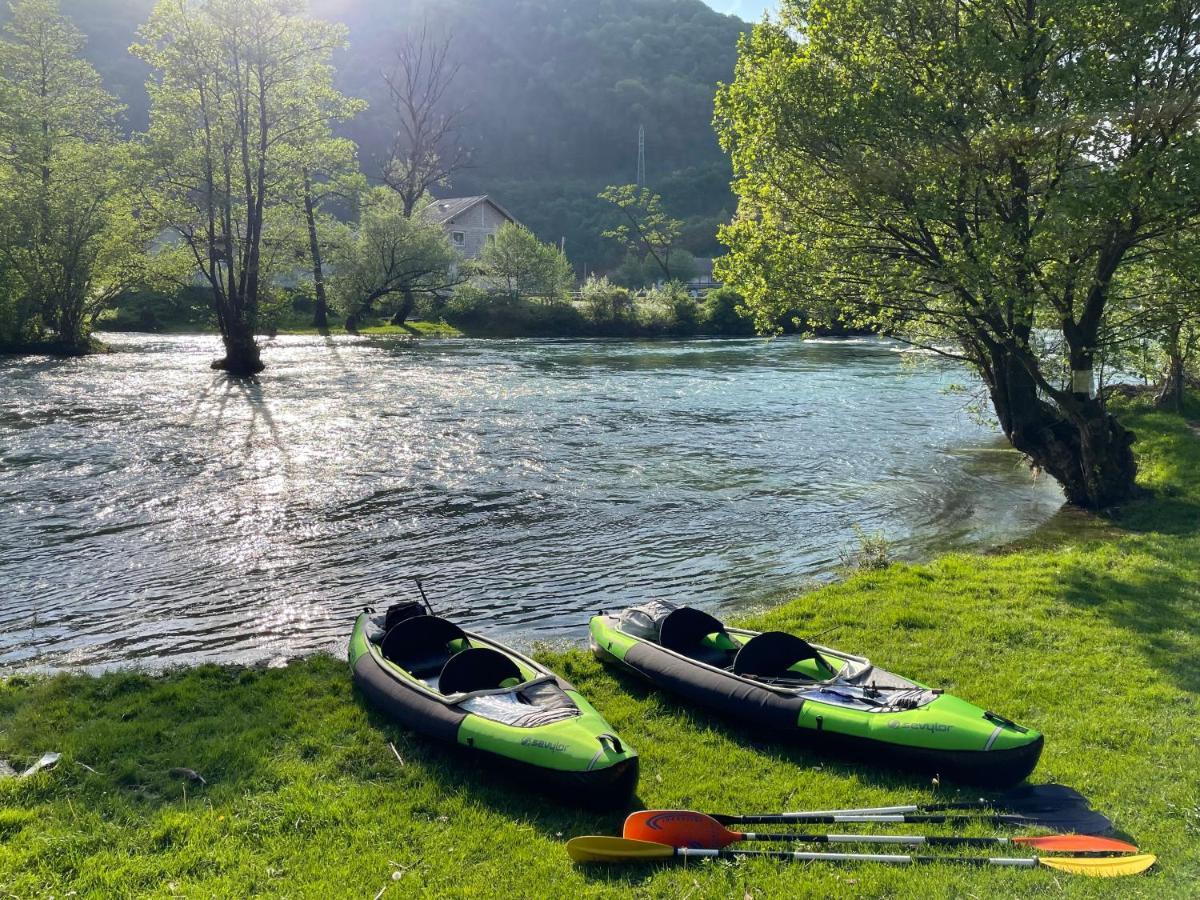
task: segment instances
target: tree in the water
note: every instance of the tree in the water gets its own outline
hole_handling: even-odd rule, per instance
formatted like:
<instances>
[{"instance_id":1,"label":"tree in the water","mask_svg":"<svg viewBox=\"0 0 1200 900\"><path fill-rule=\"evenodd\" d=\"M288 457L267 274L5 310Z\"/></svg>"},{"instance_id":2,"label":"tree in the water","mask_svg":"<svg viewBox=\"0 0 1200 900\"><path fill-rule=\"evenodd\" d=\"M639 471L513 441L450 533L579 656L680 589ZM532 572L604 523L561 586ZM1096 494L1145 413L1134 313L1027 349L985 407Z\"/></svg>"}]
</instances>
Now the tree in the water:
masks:
<instances>
[{"instance_id":1,"label":"tree in the water","mask_svg":"<svg viewBox=\"0 0 1200 900\"><path fill-rule=\"evenodd\" d=\"M135 215L135 180L129 164L128 148L119 140L116 123L121 107L103 88L96 70L82 58L84 36L60 13L57 0L24 0L14 5L0 48L0 264L7 275L9 317L7 342L50 341L63 353L86 352L94 319L124 290L143 277L148 233Z\"/></svg>"},{"instance_id":2,"label":"tree in the water","mask_svg":"<svg viewBox=\"0 0 1200 900\"><path fill-rule=\"evenodd\" d=\"M355 235L338 256L333 280L335 297L346 318L346 329L354 334L362 321L380 305L399 297L392 319L393 324L403 325L414 310L417 297L440 295L465 281L467 276L461 260L439 225L406 216L402 200L386 188L378 188L364 200L364 210Z\"/></svg>"},{"instance_id":3,"label":"tree in the water","mask_svg":"<svg viewBox=\"0 0 1200 900\"><path fill-rule=\"evenodd\" d=\"M151 120L145 146L147 164L154 176L155 211L183 240L209 288L226 355L212 365L237 376L250 376L264 369L256 337L261 301L268 291L264 255L271 208L289 202L288 190L297 184L293 153L295 136L320 128L328 110L312 103L316 94L334 98L332 54L344 46L346 29L304 15L292 0L159 0L133 51L155 70L150 82Z\"/></svg>"},{"instance_id":4,"label":"tree in the water","mask_svg":"<svg viewBox=\"0 0 1200 900\"><path fill-rule=\"evenodd\" d=\"M1200 209L1200 152L1196 130L1200 91L1200 15L1194 2L1085 0L860 0L851 4L784 0L777 23L758 26L742 43L735 81L718 93L717 122L723 144L732 155L741 209L723 236L732 249L719 272L744 295L765 328L799 297L834 301L846 316L968 361L983 375L1002 429L1013 445L1061 482L1071 503L1097 508L1124 501L1136 491L1132 436L1108 411L1094 389L1093 367L1103 351L1115 277L1134 259L1151 252L1164 237L1195 226Z\"/></svg>"}]
</instances>

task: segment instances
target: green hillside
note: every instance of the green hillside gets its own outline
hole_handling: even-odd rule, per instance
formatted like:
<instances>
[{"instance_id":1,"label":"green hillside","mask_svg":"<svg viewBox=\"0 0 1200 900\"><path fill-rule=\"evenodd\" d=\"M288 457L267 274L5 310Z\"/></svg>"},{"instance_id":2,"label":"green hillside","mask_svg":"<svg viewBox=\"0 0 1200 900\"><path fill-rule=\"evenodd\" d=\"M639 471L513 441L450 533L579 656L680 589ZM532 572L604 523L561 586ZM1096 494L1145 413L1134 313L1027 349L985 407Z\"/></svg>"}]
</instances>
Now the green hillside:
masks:
<instances>
[{"instance_id":1,"label":"green hillside","mask_svg":"<svg viewBox=\"0 0 1200 900\"><path fill-rule=\"evenodd\" d=\"M311 10L325 18L345 22L351 28L351 46L338 63L342 90L370 100L373 108L347 130L360 143L363 166L374 176L388 139L382 72L390 66L396 33L427 19L433 29L451 32L461 67L454 98L468 107L464 137L474 152L472 167L443 191L447 194L490 193L547 241L566 239L567 252L578 268L602 269L614 263L615 250L599 237L611 214L594 196L606 184L631 182L635 179L638 125L646 126L648 182L663 195L671 213L687 221L687 245L696 255L716 254L715 225L734 208L727 161L720 152L711 125L714 84L731 77L739 34L748 27L742 20L715 12L699 0L311 0ZM87 54L128 107L129 127L139 129L146 123L145 67L126 52L138 26L147 16L154 0L62 0L62 7L90 37Z\"/></svg>"}]
</instances>

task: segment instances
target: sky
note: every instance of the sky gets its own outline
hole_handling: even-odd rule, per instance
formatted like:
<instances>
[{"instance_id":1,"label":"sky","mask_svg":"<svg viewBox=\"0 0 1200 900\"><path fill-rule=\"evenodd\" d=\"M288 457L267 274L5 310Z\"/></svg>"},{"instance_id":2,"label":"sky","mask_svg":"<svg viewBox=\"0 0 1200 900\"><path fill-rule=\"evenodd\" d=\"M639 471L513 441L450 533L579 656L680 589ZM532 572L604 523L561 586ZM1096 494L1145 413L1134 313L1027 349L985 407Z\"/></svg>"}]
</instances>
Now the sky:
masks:
<instances>
[{"instance_id":1,"label":"sky","mask_svg":"<svg viewBox=\"0 0 1200 900\"><path fill-rule=\"evenodd\" d=\"M720 12L737 15L748 21L755 22L760 20L764 9L774 10L776 3L772 0L704 0L708 5Z\"/></svg>"}]
</instances>

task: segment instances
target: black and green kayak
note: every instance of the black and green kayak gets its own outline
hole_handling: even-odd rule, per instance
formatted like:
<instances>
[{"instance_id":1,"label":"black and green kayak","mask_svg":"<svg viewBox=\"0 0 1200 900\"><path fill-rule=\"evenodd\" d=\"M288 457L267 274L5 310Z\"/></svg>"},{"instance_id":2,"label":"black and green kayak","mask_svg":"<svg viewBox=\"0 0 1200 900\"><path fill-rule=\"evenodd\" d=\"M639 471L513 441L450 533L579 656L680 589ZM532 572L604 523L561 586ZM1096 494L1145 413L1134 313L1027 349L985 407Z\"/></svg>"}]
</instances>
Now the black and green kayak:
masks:
<instances>
[{"instance_id":1,"label":"black and green kayak","mask_svg":"<svg viewBox=\"0 0 1200 900\"><path fill-rule=\"evenodd\" d=\"M521 775L532 776L526 780L568 802L589 805L620 805L632 798L638 778L638 754L615 734L606 721L572 686L536 662L495 641L465 630L415 604L397 604L378 617L367 609L357 617L348 649L354 681L374 706L399 723L419 733L476 752Z\"/></svg>"},{"instance_id":2,"label":"black and green kayak","mask_svg":"<svg viewBox=\"0 0 1200 900\"><path fill-rule=\"evenodd\" d=\"M875 762L935 773L952 780L983 785L1006 785L1021 781L1033 771L1045 742L1041 734L951 695L875 667L868 659L814 644L784 632L759 633L728 627L702 610L655 601L614 614L599 614L590 620L591 646L599 658L622 666L686 700L770 731L774 736L799 738L818 748L864 756Z\"/></svg>"}]
</instances>

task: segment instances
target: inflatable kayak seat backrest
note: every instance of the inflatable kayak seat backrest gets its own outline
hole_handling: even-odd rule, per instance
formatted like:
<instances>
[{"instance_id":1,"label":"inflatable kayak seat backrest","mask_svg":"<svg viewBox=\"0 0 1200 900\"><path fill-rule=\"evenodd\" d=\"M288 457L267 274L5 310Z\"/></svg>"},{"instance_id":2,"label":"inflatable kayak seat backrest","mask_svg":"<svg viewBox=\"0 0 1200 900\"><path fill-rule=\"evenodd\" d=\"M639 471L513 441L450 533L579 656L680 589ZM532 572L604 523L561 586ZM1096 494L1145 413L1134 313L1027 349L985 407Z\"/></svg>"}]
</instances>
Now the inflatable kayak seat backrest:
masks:
<instances>
[{"instance_id":1,"label":"inflatable kayak seat backrest","mask_svg":"<svg viewBox=\"0 0 1200 900\"><path fill-rule=\"evenodd\" d=\"M516 679L518 683L524 680L522 672L513 660L496 650L485 647L474 647L462 651L450 657L442 668L438 683L438 690L445 695L500 688L508 679Z\"/></svg>"},{"instance_id":2,"label":"inflatable kayak seat backrest","mask_svg":"<svg viewBox=\"0 0 1200 900\"><path fill-rule=\"evenodd\" d=\"M384 625L385 633L401 622L409 619L427 615L427 611L421 603L413 601L392 604L385 612Z\"/></svg>"},{"instance_id":3,"label":"inflatable kayak seat backrest","mask_svg":"<svg viewBox=\"0 0 1200 900\"><path fill-rule=\"evenodd\" d=\"M386 659L420 679L438 675L457 650L449 646L452 642L461 641L466 648L470 646L466 634L455 624L436 616L422 615L405 619L389 629L380 646L381 653Z\"/></svg>"},{"instance_id":4,"label":"inflatable kayak seat backrest","mask_svg":"<svg viewBox=\"0 0 1200 900\"><path fill-rule=\"evenodd\" d=\"M732 663L737 652L737 645L730 636L721 622L703 611L689 607L680 607L669 614L662 622L659 643L662 647L703 663L719 668L728 668ZM729 648L702 643L706 637L715 633L717 642L728 644Z\"/></svg>"},{"instance_id":5,"label":"inflatable kayak seat backrest","mask_svg":"<svg viewBox=\"0 0 1200 900\"><path fill-rule=\"evenodd\" d=\"M822 661L819 653L807 641L786 632L770 631L756 635L744 644L737 653L733 663L733 672L738 675L749 675L772 678L792 676L805 677L799 673L788 672L791 667L801 661L811 659Z\"/></svg>"}]
</instances>

